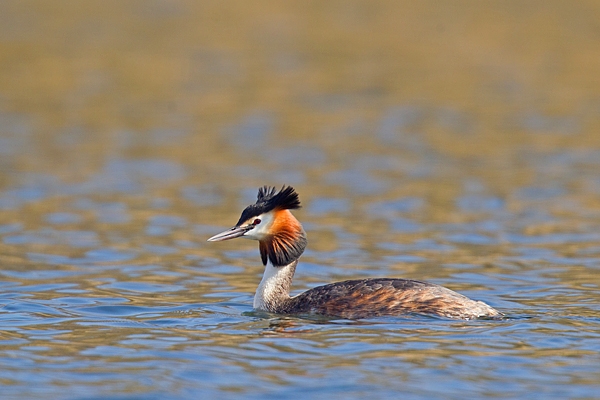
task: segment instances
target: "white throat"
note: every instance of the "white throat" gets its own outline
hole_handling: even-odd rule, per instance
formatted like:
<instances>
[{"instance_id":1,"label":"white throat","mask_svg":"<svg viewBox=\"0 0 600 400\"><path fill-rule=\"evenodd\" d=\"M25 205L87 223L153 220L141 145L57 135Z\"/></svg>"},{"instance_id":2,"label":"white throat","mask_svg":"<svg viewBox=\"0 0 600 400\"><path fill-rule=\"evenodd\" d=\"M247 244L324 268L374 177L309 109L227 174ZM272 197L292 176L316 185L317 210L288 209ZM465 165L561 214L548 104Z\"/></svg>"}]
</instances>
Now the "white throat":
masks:
<instances>
[{"instance_id":1,"label":"white throat","mask_svg":"<svg viewBox=\"0 0 600 400\"><path fill-rule=\"evenodd\" d=\"M269 260L265 268L264 273L255 295L253 305L255 309L260 310L275 312L278 306L290 298L289 293L290 287L297 264L297 260L287 265L280 267L274 267Z\"/></svg>"}]
</instances>

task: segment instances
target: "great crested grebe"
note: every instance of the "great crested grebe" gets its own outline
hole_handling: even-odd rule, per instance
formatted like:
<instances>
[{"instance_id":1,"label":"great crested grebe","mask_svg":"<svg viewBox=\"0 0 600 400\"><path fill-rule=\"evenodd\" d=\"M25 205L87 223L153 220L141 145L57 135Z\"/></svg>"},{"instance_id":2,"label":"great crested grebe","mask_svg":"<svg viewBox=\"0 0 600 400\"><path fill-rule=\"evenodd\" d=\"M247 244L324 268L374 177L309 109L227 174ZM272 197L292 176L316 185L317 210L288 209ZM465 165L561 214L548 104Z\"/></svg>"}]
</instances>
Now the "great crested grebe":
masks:
<instances>
[{"instance_id":1,"label":"great crested grebe","mask_svg":"<svg viewBox=\"0 0 600 400\"><path fill-rule=\"evenodd\" d=\"M413 280L385 278L350 280L333 283L313 288L293 297L289 295L291 284L298 261L307 245L306 235L302 226L289 210L301 208L298 195L291 186L285 186L278 192L272 187L265 186L259 189L256 203L245 208L237 224L232 228L209 238L208 241L221 241L242 237L258 241L261 258L265 268L264 274L254 297L254 308L278 314L317 314L352 319L409 314L427 314L456 319L501 318L503 314L481 301L475 301L444 287L431 283Z\"/></svg>"}]
</instances>

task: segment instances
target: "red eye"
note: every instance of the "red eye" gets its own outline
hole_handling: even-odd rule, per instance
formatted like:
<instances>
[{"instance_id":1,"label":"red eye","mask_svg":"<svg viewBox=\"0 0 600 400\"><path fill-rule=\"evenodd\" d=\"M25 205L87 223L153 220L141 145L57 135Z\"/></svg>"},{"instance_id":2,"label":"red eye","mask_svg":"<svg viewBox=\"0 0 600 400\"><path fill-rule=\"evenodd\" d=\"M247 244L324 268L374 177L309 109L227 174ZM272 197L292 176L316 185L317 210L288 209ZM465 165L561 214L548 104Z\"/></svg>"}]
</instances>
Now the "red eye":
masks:
<instances>
[{"instance_id":1,"label":"red eye","mask_svg":"<svg viewBox=\"0 0 600 400\"><path fill-rule=\"evenodd\" d=\"M253 225L257 225L261 223L261 220L257 218L258 219L256 219L253 221Z\"/></svg>"}]
</instances>

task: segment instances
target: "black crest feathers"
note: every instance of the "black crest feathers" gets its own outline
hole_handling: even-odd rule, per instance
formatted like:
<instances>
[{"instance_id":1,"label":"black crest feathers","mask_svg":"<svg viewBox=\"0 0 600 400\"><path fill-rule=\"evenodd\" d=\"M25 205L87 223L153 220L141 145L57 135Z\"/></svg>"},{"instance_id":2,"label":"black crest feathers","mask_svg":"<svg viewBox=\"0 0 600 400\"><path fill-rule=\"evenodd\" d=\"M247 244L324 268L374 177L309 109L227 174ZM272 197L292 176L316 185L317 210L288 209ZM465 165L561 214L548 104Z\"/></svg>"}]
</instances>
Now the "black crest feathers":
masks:
<instances>
[{"instance_id":1,"label":"black crest feathers","mask_svg":"<svg viewBox=\"0 0 600 400\"><path fill-rule=\"evenodd\" d=\"M264 186L258 189L257 202L255 203L259 203L264 202L276 195L276 188L274 187Z\"/></svg>"},{"instance_id":2,"label":"black crest feathers","mask_svg":"<svg viewBox=\"0 0 600 400\"><path fill-rule=\"evenodd\" d=\"M281 190L277 193L275 188L265 186L260 188L258 193L256 206L264 202L265 208L264 213L275 209L297 209L301 207L299 197L292 186L283 186Z\"/></svg>"},{"instance_id":3,"label":"black crest feathers","mask_svg":"<svg viewBox=\"0 0 600 400\"><path fill-rule=\"evenodd\" d=\"M284 185L278 193L275 187L264 186L259 189L256 203L249 206L243 211L241 217L236 225L238 226L251 218L276 209L297 209L301 207L301 205L298 194L293 187Z\"/></svg>"}]
</instances>

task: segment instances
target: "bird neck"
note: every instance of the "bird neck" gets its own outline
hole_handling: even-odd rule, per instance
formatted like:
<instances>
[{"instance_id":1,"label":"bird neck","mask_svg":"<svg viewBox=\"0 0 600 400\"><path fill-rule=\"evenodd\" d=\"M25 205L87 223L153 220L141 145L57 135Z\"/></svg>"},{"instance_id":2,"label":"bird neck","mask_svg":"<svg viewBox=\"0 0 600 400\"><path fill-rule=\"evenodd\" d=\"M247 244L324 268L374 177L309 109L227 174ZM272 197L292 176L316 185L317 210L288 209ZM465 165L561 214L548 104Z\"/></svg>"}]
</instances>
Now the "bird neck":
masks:
<instances>
[{"instance_id":1,"label":"bird neck","mask_svg":"<svg viewBox=\"0 0 600 400\"><path fill-rule=\"evenodd\" d=\"M271 233L259 240L259 248L262 261L265 266L270 262L275 267L281 267L286 266L299 259L307 245L307 241L306 234L302 226L296 218L287 210L281 210L277 215L273 224Z\"/></svg>"},{"instance_id":2,"label":"bird neck","mask_svg":"<svg viewBox=\"0 0 600 400\"><path fill-rule=\"evenodd\" d=\"M274 266L271 262L267 262L262 279L257 289L254 299L253 305L255 309L273 312L277 312L290 298L289 292L298 261L296 258L289 264L282 266Z\"/></svg>"},{"instance_id":3,"label":"bird neck","mask_svg":"<svg viewBox=\"0 0 600 400\"><path fill-rule=\"evenodd\" d=\"M264 274L255 294L254 303L254 309L276 312L282 309L290 298L289 293L298 260L306 248L307 241L305 232L298 220L287 210L281 210L273 224L272 233L259 240L259 248L262 261L265 266Z\"/></svg>"}]
</instances>

